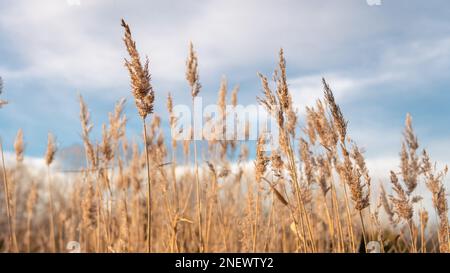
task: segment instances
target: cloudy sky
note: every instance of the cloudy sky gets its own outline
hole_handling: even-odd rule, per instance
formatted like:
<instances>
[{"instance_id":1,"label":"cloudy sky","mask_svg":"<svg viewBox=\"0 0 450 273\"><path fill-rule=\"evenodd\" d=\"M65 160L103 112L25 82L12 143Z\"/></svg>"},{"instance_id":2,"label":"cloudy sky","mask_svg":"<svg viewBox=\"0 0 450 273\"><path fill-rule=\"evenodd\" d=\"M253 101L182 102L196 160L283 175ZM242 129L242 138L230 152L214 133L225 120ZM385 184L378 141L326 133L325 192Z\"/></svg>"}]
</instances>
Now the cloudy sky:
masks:
<instances>
[{"instance_id":1,"label":"cloudy sky","mask_svg":"<svg viewBox=\"0 0 450 273\"><path fill-rule=\"evenodd\" d=\"M283 46L287 60L289 83L296 104L303 108L322 95L320 77L326 77L332 87L347 119L351 137L365 149L371 165L375 170L398 165L401 134L406 113L411 112L422 147L428 149L435 160L450 164L450 109L447 105L450 99L450 3L446 0L383 0L381 6L369 6L365 0L347 0L237 1L194 1L44 0L38 1L0 0L0 73L5 83L3 98L11 103L0 111L0 133L7 150L11 151L14 138L18 129L23 127L28 155L37 158L44 153L47 134L50 130L57 135L60 147L66 147L80 142L77 95L82 94L89 106L95 126L94 135L100 135L101 123L107 121L107 113L112 110L115 101L123 97L128 99L126 112L130 120L127 130L130 136L136 136L141 130L130 92L127 72L123 66L123 59L126 55L122 40L121 18L125 18L131 27L141 53L149 56L154 85L157 97L156 111L166 118L165 99L168 91L174 94L176 103L187 102L190 96L184 77L184 68L188 42L193 40L199 55L200 76L203 87L201 94L205 101L215 101L221 77L225 75L231 85L240 84L239 100L242 105L255 103L255 98L261 90L256 71L270 75L275 67L278 49Z\"/></svg>"}]
</instances>

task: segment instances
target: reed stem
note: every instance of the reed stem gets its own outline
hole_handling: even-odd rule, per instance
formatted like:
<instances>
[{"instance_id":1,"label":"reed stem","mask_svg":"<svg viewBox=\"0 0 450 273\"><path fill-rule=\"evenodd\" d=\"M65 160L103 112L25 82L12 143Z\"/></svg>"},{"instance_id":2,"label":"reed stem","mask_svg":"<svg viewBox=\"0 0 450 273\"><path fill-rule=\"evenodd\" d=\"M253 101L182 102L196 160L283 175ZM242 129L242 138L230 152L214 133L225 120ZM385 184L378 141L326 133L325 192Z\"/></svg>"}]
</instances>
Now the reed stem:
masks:
<instances>
[{"instance_id":1,"label":"reed stem","mask_svg":"<svg viewBox=\"0 0 450 273\"><path fill-rule=\"evenodd\" d=\"M143 120L144 138L145 153L147 172L147 206L147 252L150 253L152 252L152 198L151 192L152 188L152 184L150 171L149 154L148 147L147 128L145 118L141 119Z\"/></svg>"},{"instance_id":2,"label":"reed stem","mask_svg":"<svg viewBox=\"0 0 450 273\"><path fill-rule=\"evenodd\" d=\"M10 200L8 184L6 170L4 157L2 141L0 138L0 148L2 160L2 165L3 179L5 194L5 199L7 215L8 225L10 244L11 245L13 246L13 250L14 252L18 252L18 248L17 243L15 239L15 235L13 231L12 224L12 218L10 204Z\"/></svg>"}]
</instances>

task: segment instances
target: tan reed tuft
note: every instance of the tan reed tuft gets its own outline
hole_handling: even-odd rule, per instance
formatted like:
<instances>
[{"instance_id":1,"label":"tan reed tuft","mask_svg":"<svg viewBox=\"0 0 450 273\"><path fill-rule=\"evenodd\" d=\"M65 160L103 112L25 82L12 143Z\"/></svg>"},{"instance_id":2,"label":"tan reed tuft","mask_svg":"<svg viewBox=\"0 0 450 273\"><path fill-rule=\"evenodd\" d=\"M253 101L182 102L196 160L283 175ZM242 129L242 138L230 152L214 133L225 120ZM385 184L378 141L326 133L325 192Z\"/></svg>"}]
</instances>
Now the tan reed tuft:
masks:
<instances>
[{"instance_id":1,"label":"tan reed tuft","mask_svg":"<svg viewBox=\"0 0 450 273\"><path fill-rule=\"evenodd\" d=\"M24 156L24 152L25 146L24 148L23 134L23 130L21 129L19 129L17 133L16 138L14 144L14 148L16 156L16 161L21 163L22 161L23 163Z\"/></svg>"},{"instance_id":2,"label":"tan reed tuft","mask_svg":"<svg viewBox=\"0 0 450 273\"><path fill-rule=\"evenodd\" d=\"M194 49L193 43L190 41L189 48L188 57L186 61L186 80L187 80L191 90L192 102L192 112L195 118L195 108L194 102L200 91L201 85L199 81L198 61L197 54ZM191 132L190 138L193 143L194 149L194 166L196 186L197 219L198 225L199 247L199 251L203 252L205 248L204 243L203 235L202 218L202 211L200 191L200 182L198 170L197 153L197 144L194 138L195 130L196 128L195 119L194 117L193 125L193 129L191 126Z\"/></svg>"},{"instance_id":3,"label":"tan reed tuft","mask_svg":"<svg viewBox=\"0 0 450 273\"><path fill-rule=\"evenodd\" d=\"M186 63L186 78L191 88L191 94L194 99L200 92L201 85L199 81L198 64L197 54L194 49L193 43L191 41L189 44L189 50L188 57Z\"/></svg>"},{"instance_id":4,"label":"tan reed tuft","mask_svg":"<svg viewBox=\"0 0 450 273\"><path fill-rule=\"evenodd\" d=\"M53 134L51 133L48 134L47 148L45 156L45 161L47 166L50 166L54 160L57 149L56 143L55 142L55 138Z\"/></svg>"},{"instance_id":5,"label":"tan reed tuft","mask_svg":"<svg viewBox=\"0 0 450 273\"><path fill-rule=\"evenodd\" d=\"M145 119L145 117L153 112L154 96L154 92L152 86L150 82L151 78L148 67L149 63L148 57L143 65L142 65L139 54L136 48L136 43L132 38L131 31L127 23L122 19L121 24L125 32L123 40L125 44L127 50L130 56L131 60L125 59L125 65L130 73L132 91L138 111L142 118Z\"/></svg>"},{"instance_id":6,"label":"tan reed tuft","mask_svg":"<svg viewBox=\"0 0 450 273\"><path fill-rule=\"evenodd\" d=\"M439 227L438 231L439 247L441 253L450 253L450 241L448 213L448 206L446 190L443 181L448 171L447 165L441 172L435 173L435 167L433 168L431 164L430 159L426 151L424 149L423 154L423 158L422 169L425 175L426 179L426 185L429 190L432 194L432 201L438 217L439 219Z\"/></svg>"},{"instance_id":7,"label":"tan reed tuft","mask_svg":"<svg viewBox=\"0 0 450 273\"><path fill-rule=\"evenodd\" d=\"M419 143L413 129L411 116L407 114L400 153L399 167L390 173L391 190L381 186L376 200L371 199L373 183L364 149L349 138L350 128L329 84L323 79L324 96L306 108L305 115L298 115L289 84L284 51L280 50L277 55L278 64L272 79L260 74L262 94L256 99L270 115L279 133L268 132L258 135L256 143L238 140L230 134L224 140L225 118L230 118L227 106L238 107L238 84L228 93L228 81L223 77L216 100L219 107L219 122L212 115L204 118L214 126L214 138L198 146L199 134L196 124L177 127L182 117L175 110L173 94L168 94L166 104L168 116L161 116L154 112L155 95L151 82L148 59L141 60L129 26L122 20L125 47L129 56L124 64L130 77L131 89L143 128L143 146L127 136L125 100L118 100L105 118L109 121L94 131L89 110L81 95L79 99L80 107L81 134L84 150L74 149L74 154L85 154L86 162L84 168L72 170L56 161L56 142L50 134L44 159L47 170L47 178L36 172L31 160L24 160L25 150L22 130L18 131L13 146L17 162L12 162L2 154L1 171L4 191L0 192L0 201L4 202L4 217L0 221L4 229L0 236L0 252L66 252L67 241L79 241L82 252L306 252L352 252L373 250L367 241L379 241L381 252L449 252L448 198L445 186L447 168L439 169L426 151L419 153ZM198 56L190 42L185 74L193 104L200 92ZM427 196L420 192L423 185L429 190L434 211L425 209L428 200L420 201ZM187 136L182 142L182 150L177 154L177 137L183 133ZM164 135L166 120L172 133L172 140ZM245 134L247 140L250 133L250 121L245 119ZM185 161L179 166L176 161ZM61 157L68 155L65 150Z\"/></svg>"}]
</instances>

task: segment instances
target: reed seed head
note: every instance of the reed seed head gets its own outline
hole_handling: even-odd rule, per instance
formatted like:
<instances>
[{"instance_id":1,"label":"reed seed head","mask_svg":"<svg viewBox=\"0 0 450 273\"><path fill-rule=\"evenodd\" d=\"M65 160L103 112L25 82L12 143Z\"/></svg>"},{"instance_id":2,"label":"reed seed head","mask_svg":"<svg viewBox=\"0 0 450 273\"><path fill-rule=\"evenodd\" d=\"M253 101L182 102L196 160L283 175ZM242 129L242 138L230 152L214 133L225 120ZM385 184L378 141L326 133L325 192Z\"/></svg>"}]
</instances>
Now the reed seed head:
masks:
<instances>
[{"instance_id":1,"label":"reed seed head","mask_svg":"<svg viewBox=\"0 0 450 273\"><path fill-rule=\"evenodd\" d=\"M380 202L386 213L388 217L390 223L395 227L398 221L395 218L395 214L394 209L388 199L385 188L384 188L383 184L380 184Z\"/></svg>"},{"instance_id":2,"label":"reed seed head","mask_svg":"<svg viewBox=\"0 0 450 273\"><path fill-rule=\"evenodd\" d=\"M19 162L23 162L24 156L24 145L23 134L23 130L21 129L19 129L16 136L14 144L14 148L16 156L16 161Z\"/></svg>"},{"instance_id":3,"label":"reed seed head","mask_svg":"<svg viewBox=\"0 0 450 273\"><path fill-rule=\"evenodd\" d=\"M267 157L265 153L264 146L266 142L264 134L261 134L258 139L256 150L255 173L255 177L257 182L260 182L262 178L265 174L267 166L269 162L269 158Z\"/></svg>"},{"instance_id":4,"label":"reed seed head","mask_svg":"<svg viewBox=\"0 0 450 273\"><path fill-rule=\"evenodd\" d=\"M412 118L410 114L407 114L406 118L404 134L404 142L402 143L401 158L401 169L403 180L407 188L407 193L410 195L416 188L418 184L418 177L420 173L420 164L419 159L417 155L417 150L419 146L417 138L414 133L412 126Z\"/></svg>"},{"instance_id":5,"label":"reed seed head","mask_svg":"<svg viewBox=\"0 0 450 273\"><path fill-rule=\"evenodd\" d=\"M238 99L239 85L236 85L233 89L231 93L231 105L234 107L236 107L238 102Z\"/></svg>"},{"instance_id":6,"label":"reed seed head","mask_svg":"<svg viewBox=\"0 0 450 273\"><path fill-rule=\"evenodd\" d=\"M47 166L50 166L54 160L55 155L57 150L57 147L55 142L55 138L53 134L52 133L48 133L48 137L47 148L45 156L45 161Z\"/></svg>"},{"instance_id":7,"label":"reed seed head","mask_svg":"<svg viewBox=\"0 0 450 273\"><path fill-rule=\"evenodd\" d=\"M188 57L186 63L186 78L191 88L191 92L192 98L194 98L198 95L200 91L201 85L199 81L198 62L197 54L194 49L193 43L191 41L189 44L189 50Z\"/></svg>"},{"instance_id":8,"label":"reed seed head","mask_svg":"<svg viewBox=\"0 0 450 273\"><path fill-rule=\"evenodd\" d=\"M329 107L330 107L331 113L333 117L333 125L334 123L336 129L339 133L341 143L345 143L345 139L347 134L347 121L345 120L343 115L339 106L336 102L332 91L325 79L323 78L322 80L324 88L325 99Z\"/></svg>"},{"instance_id":9,"label":"reed seed head","mask_svg":"<svg viewBox=\"0 0 450 273\"><path fill-rule=\"evenodd\" d=\"M139 113L144 120L148 115L153 113L153 106L155 98L153 88L150 82L151 78L149 70L149 61L147 56L144 65L142 65L139 54L137 50L135 41L133 40L130 28L128 24L122 19L121 24L125 32L123 40L124 40L126 48L130 56L130 60L125 59L125 65L129 72L131 83L132 93L135 99L135 103Z\"/></svg>"},{"instance_id":10,"label":"reed seed head","mask_svg":"<svg viewBox=\"0 0 450 273\"><path fill-rule=\"evenodd\" d=\"M407 221L411 221L413 214L413 208L408 196L408 195L401 185L396 174L392 171L391 172L391 176L390 178L393 189L396 194L396 196L391 195L390 198L393 205L394 211L403 219Z\"/></svg>"}]
</instances>

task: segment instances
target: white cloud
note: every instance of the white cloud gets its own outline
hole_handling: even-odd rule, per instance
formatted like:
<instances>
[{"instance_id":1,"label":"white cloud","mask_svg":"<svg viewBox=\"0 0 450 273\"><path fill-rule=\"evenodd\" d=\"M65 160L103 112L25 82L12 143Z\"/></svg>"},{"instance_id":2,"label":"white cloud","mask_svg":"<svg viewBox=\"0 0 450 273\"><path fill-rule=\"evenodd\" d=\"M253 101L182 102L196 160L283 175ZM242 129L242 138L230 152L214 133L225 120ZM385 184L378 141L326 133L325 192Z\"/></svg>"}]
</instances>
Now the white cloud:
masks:
<instances>
[{"instance_id":1,"label":"white cloud","mask_svg":"<svg viewBox=\"0 0 450 273\"><path fill-rule=\"evenodd\" d=\"M259 70L274 62L274 56L279 47L284 46L290 69L330 71L329 80L336 90L363 87L369 81L378 81L401 74L408 77L414 70L418 74L423 64L434 62L435 66L446 65L445 58L450 52L448 40L423 42L418 41L410 44L400 41L370 44L370 40L378 39L388 28L387 23L382 21L383 16L364 5L363 1L343 3L332 1L315 2L307 1L288 1L281 3L274 1L211 1L189 5L178 1L167 3L148 1L138 1L134 4L108 1L81 1L79 6L68 5L66 1L47 0L43 1L13 1L5 8L0 16L2 31L12 36L13 47L24 63L23 67L16 69L0 68L6 76L17 79L33 77L63 81L72 86L89 89L123 86L127 83L127 75L122 65L125 52L121 41L122 31L118 21L124 16L130 23L142 55L149 54L155 81L178 83L184 81L184 65L188 41L193 40L200 54L201 76L206 80L226 72L234 74L242 80L255 78L255 70ZM349 68L342 65L362 64L351 60L365 59L368 55L380 58L352 77L340 75L344 71L359 72L359 67ZM301 87L309 88L315 76L299 79ZM341 80L334 84L331 78L340 76ZM368 28L359 26L356 22L367 24ZM311 99L309 93L300 98Z\"/></svg>"},{"instance_id":2,"label":"white cloud","mask_svg":"<svg viewBox=\"0 0 450 273\"><path fill-rule=\"evenodd\" d=\"M35 157L25 156L24 158L24 162L27 167L32 174L35 175L39 174L45 171L46 169L46 164L44 158L40 157ZM16 159L15 154L8 152L4 152L4 154L5 164L6 168L11 168L15 166L16 164Z\"/></svg>"},{"instance_id":3,"label":"white cloud","mask_svg":"<svg viewBox=\"0 0 450 273\"><path fill-rule=\"evenodd\" d=\"M450 38L445 38L434 41L420 41L409 44L404 44L388 48L384 51L379 63L376 63L372 70L360 72L356 71L357 75L352 75L347 71L340 71L328 73L324 71L322 74L297 77L289 80L290 88L293 93L294 102L301 108L305 105L313 105L317 99L323 97L323 91L322 78L325 78L334 92L336 99L341 102L353 99L358 96L363 96L365 91L370 90L375 87L397 84L401 84L405 86L412 86L418 83L428 82L433 78L444 77L450 69Z\"/></svg>"},{"instance_id":4,"label":"white cloud","mask_svg":"<svg viewBox=\"0 0 450 273\"><path fill-rule=\"evenodd\" d=\"M221 70L225 70L245 65L261 63L261 58L269 60L280 46L286 47L292 60L304 59L303 65L317 67L318 59L335 58L329 54L322 57L320 52L329 52L337 47L344 49L343 44L354 36L360 36L364 31L354 27L351 20L347 18L348 13L355 12L354 17L360 17L363 11L356 12L356 6L339 4L328 2L328 7L324 10L321 5L310 2L289 2L289 5L282 5L274 1L214 1L196 4L190 9L180 2L175 5L168 3L139 1L135 4L113 3L109 1L81 1L79 6L68 5L65 1L46 0L42 1L15 1L6 6L0 17L4 32L12 36L13 47L25 63L21 69L7 69L7 76L16 78L27 77L40 77L48 79L61 79L71 85L90 87L106 87L117 86L118 79L125 83L126 74L122 66L123 58L125 54L121 40L122 31L119 25L119 19L124 16L131 25L142 54L149 54L155 79L174 82L184 80L184 64L188 41L193 40L197 46L200 54L200 65L205 78ZM331 23L340 30L339 35L328 25ZM149 13L148 17L141 16L146 9ZM164 11L164 15L157 13L158 10ZM254 70L247 75L254 76ZM184 8L190 12L182 13Z\"/></svg>"},{"instance_id":5,"label":"white cloud","mask_svg":"<svg viewBox=\"0 0 450 273\"><path fill-rule=\"evenodd\" d=\"M10 45L15 49L20 59L24 61L24 66L18 69L7 69L5 77L18 80L26 78L40 78L65 82L72 86L88 86L92 88L98 86L111 86L115 79L120 78L119 71L122 60L117 53L117 49L92 30L97 22L83 19L83 11L69 6L63 1L16 1L1 13L0 21L5 32L13 36L12 40L14 44Z\"/></svg>"}]
</instances>

